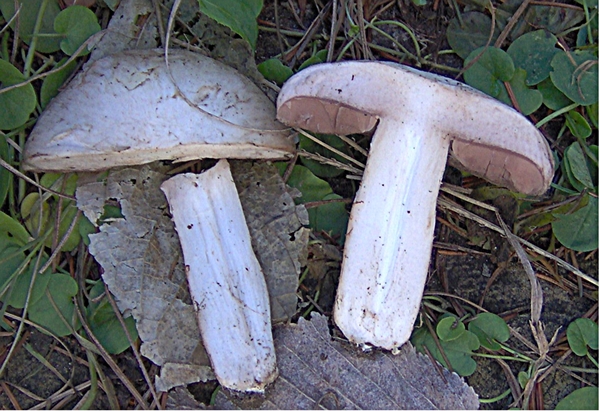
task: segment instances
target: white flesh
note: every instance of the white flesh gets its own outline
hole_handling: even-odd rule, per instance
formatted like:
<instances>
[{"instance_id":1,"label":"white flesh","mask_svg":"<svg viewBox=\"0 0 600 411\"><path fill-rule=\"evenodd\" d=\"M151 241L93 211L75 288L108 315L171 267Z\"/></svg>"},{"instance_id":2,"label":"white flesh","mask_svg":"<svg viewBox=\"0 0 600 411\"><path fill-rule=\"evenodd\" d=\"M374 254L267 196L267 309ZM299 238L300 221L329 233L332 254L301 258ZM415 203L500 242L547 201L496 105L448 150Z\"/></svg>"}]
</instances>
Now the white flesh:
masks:
<instances>
[{"instance_id":1,"label":"white flesh","mask_svg":"<svg viewBox=\"0 0 600 411\"><path fill-rule=\"evenodd\" d=\"M359 344L369 344L388 349L398 348L409 339L415 319L418 314L431 254L435 217L436 200L445 167L449 144L449 139L426 125L427 121L407 118L405 122L381 119L372 141L366 168L360 187L353 204L347 234L341 275L334 310L334 318L336 323L350 341Z\"/></svg>"},{"instance_id":2,"label":"white flesh","mask_svg":"<svg viewBox=\"0 0 600 411\"><path fill-rule=\"evenodd\" d=\"M271 330L271 320L267 288L261 268L251 246L251 239L227 160L221 160L212 168L201 174L180 174L164 182L161 187L168 200L183 252L191 296L198 315L198 321L203 341L220 384L234 390L260 392L277 377L276 359Z\"/></svg>"}]
</instances>

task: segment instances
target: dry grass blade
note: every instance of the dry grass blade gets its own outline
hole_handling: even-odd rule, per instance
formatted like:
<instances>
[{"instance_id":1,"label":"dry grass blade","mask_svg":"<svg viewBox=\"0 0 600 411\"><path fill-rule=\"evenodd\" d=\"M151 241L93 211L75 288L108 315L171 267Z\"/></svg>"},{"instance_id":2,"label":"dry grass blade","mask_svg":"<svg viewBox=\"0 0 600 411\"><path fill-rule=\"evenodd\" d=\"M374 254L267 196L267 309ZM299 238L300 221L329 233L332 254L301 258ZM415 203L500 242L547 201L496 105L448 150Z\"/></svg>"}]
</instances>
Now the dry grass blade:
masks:
<instances>
[{"instance_id":1,"label":"dry grass blade","mask_svg":"<svg viewBox=\"0 0 600 411\"><path fill-rule=\"evenodd\" d=\"M117 318L122 328L133 351L141 371L152 395L155 404L160 407L160 402L152 380L150 378L145 367L140 353L136 346L134 341L131 336L120 311L106 284L104 284L105 290L106 295Z\"/></svg>"},{"instance_id":2,"label":"dry grass blade","mask_svg":"<svg viewBox=\"0 0 600 411\"><path fill-rule=\"evenodd\" d=\"M345 159L355 164L364 170L365 165L361 162L346 154L334 148L323 142L319 139L315 137L301 129L295 129L295 130L312 141L321 146L340 156Z\"/></svg>"},{"instance_id":3,"label":"dry grass blade","mask_svg":"<svg viewBox=\"0 0 600 411\"><path fill-rule=\"evenodd\" d=\"M24 180L29 183L41 190L58 196L66 199L75 201L75 197L67 195L51 189L45 187L35 181L19 171L6 162L0 157L0 165L12 173L19 178Z\"/></svg>"},{"instance_id":4,"label":"dry grass blade","mask_svg":"<svg viewBox=\"0 0 600 411\"><path fill-rule=\"evenodd\" d=\"M93 344L88 341L76 333L74 334L79 342L82 346L100 354L109 366L143 409L147 410L149 408L142 396L127 377L100 343L90 328L81 312L82 308L77 300L75 300L76 310L78 316L83 328L91 340Z\"/></svg>"},{"instance_id":5,"label":"dry grass blade","mask_svg":"<svg viewBox=\"0 0 600 411\"><path fill-rule=\"evenodd\" d=\"M334 159L328 158L316 153L311 153L304 150L298 150L298 156L319 162L319 163L332 166L342 170L350 172L358 175L362 175L362 170L356 168L350 165L342 163Z\"/></svg>"},{"instance_id":6,"label":"dry grass blade","mask_svg":"<svg viewBox=\"0 0 600 411\"><path fill-rule=\"evenodd\" d=\"M438 197L438 206L442 209L452 211L466 218L470 219L484 227L505 235L505 231L497 225L455 204L443 196ZM554 261L560 266L585 280L593 285L598 286L599 284L598 280L582 272L571 264L531 243L530 242L519 237L516 238L518 242L540 255ZM475 202L477 200L469 199L470 202ZM498 209L493 208L495 212ZM489 207L493 206L485 205Z\"/></svg>"}]
</instances>

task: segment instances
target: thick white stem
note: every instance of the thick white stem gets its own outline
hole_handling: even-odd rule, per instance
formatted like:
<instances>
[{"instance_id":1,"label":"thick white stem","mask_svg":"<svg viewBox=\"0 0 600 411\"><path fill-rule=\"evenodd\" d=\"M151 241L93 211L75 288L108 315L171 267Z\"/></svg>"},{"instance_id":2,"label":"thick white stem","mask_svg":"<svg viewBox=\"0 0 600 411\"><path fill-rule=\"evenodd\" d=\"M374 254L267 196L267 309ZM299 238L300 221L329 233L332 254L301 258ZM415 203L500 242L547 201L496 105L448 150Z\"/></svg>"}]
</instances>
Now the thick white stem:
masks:
<instances>
[{"instance_id":1,"label":"thick white stem","mask_svg":"<svg viewBox=\"0 0 600 411\"><path fill-rule=\"evenodd\" d=\"M243 391L260 391L277 377L276 360L271 329L271 321L268 294L263 273L251 246L251 239L227 160L221 160L211 169L201 174L180 174L164 182L161 188L167 197L182 247L191 296L198 315L198 321L203 341L219 382L227 388Z\"/></svg>"},{"instance_id":2,"label":"thick white stem","mask_svg":"<svg viewBox=\"0 0 600 411\"><path fill-rule=\"evenodd\" d=\"M388 349L397 348L408 340L419 309L430 260L435 220L436 201L447 158L449 139L427 125L425 120L391 121L387 118L381 121L373 138L364 175L352 208L347 234L341 275L334 310L334 319L347 338L354 343L369 344Z\"/></svg>"}]
</instances>

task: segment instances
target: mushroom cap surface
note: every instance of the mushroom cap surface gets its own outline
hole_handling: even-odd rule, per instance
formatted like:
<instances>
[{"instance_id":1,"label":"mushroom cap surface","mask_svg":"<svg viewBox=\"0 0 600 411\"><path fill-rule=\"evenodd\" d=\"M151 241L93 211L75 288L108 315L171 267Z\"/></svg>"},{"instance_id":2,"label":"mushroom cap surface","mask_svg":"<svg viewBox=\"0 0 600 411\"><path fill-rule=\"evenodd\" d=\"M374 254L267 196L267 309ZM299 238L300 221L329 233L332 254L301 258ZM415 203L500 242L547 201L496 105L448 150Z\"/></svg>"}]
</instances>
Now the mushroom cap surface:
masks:
<instances>
[{"instance_id":1,"label":"mushroom cap surface","mask_svg":"<svg viewBox=\"0 0 600 411\"><path fill-rule=\"evenodd\" d=\"M94 171L118 166L142 164L158 160L184 161L202 158L247 158L280 159L288 157L295 151L295 144L287 128L277 121L274 105L255 84L235 70L206 56L184 50L171 50L169 54L169 70L164 62L164 50L130 50L103 58L91 64L68 85L49 105L40 117L25 146L24 168L28 170L59 171Z\"/></svg>"},{"instance_id":2,"label":"mushroom cap surface","mask_svg":"<svg viewBox=\"0 0 600 411\"><path fill-rule=\"evenodd\" d=\"M543 135L520 113L489 96L464 84L447 78L394 63L365 61L316 64L303 70L289 79L282 88L277 101L278 119L285 124L321 133L350 134L366 132L374 128L378 121L400 121L408 116L422 118L422 132L446 136L452 140L451 149L452 155L469 171L494 183L522 193L537 195L546 191L553 176L553 159L551 151Z\"/></svg>"}]
</instances>

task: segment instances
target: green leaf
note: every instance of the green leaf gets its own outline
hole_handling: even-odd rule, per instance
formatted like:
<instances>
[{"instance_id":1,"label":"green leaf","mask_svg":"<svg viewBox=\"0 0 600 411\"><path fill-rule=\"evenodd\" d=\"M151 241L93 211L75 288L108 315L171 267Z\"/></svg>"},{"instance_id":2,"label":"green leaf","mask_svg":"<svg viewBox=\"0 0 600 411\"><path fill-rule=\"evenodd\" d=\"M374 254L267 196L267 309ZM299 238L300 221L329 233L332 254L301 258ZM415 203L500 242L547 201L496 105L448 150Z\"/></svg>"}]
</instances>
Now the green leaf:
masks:
<instances>
[{"instance_id":1,"label":"green leaf","mask_svg":"<svg viewBox=\"0 0 600 411\"><path fill-rule=\"evenodd\" d=\"M293 71L288 67L283 64L279 59L273 58L260 63L257 67L259 71L266 79L274 82L279 85L282 85L287 79L293 75Z\"/></svg>"},{"instance_id":2,"label":"green leaf","mask_svg":"<svg viewBox=\"0 0 600 411\"><path fill-rule=\"evenodd\" d=\"M71 334L72 330L79 328L79 323L74 315L75 306L72 297L76 295L78 290L77 282L68 275L54 273L49 275L50 279L45 294L34 304L30 305L29 314L30 320L48 329L58 336L65 336Z\"/></svg>"},{"instance_id":3,"label":"green leaf","mask_svg":"<svg viewBox=\"0 0 600 411\"><path fill-rule=\"evenodd\" d=\"M461 58L466 59L474 50L486 45L488 41L489 35L492 29L492 23L490 18L485 14L478 12L469 12L461 15L463 24L461 27L460 22L457 18L453 18L449 23L447 28L446 35L449 44L453 51L458 54ZM496 27L491 43L492 45L499 32Z\"/></svg>"},{"instance_id":4,"label":"green leaf","mask_svg":"<svg viewBox=\"0 0 600 411\"><path fill-rule=\"evenodd\" d=\"M591 135L592 131L590 126L585 119L580 113L575 110L570 110L565 116L567 125L569 129L573 135L579 138L585 139Z\"/></svg>"},{"instance_id":5,"label":"green leaf","mask_svg":"<svg viewBox=\"0 0 600 411\"><path fill-rule=\"evenodd\" d=\"M586 157L579 143L575 142L568 147L563 154L568 161L568 171L570 171L570 175L585 187L590 189L594 189L594 181L592 177Z\"/></svg>"},{"instance_id":6,"label":"green leaf","mask_svg":"<svg viewBox=\"0 0 600 411\"><path fill-rule=\"evenodd\" d=\"M28 268L15 279L10 293L10 297L6 300L7 304L15 308L22 309L25 305L26 298L31 284L31 280L35 266L35 259L29 262ZM48 270L42 274L38 274L32 289L30 299L30 305L40 300L43 296L50 280L50 270ZM39 267L46 263L47 259L43 257L40 261Z\"/></svg>"},{"instance_id":7,"label":"green leaf","mask_svg":"<svg viewBox=\"0 0 600 411\"><path fill-rule=\"evenodd\" d=\"M516 69L513 77L509 82L512 91L519 107L520 111L523 115L528 115L534 112L542 105L543 97L539 91L528 88L525 83L525 79L527 74L522 68ZM505 86L503 84L500 94L496 97L501 101L502 101L508 105L513 106Z\"/></svg>"},{"instance_id":8,"label":"green leaf","mask_svg":"<svg viewBox=\"0 0 600 411\"><path fill-rule=\"evenodd\" d=\"M46 229L49 216L50 208L47 202L40 203L40 195L36 192L31 192L22 200L20 208L21 215L24 220L25 226L32 236L36 238L41 236ZM41 213L41 222L40 219L40 211Z\"/></svg>"},{"instance_id":9,"label":"green leaf","mask_svg":"<svg viewBox=\"0 0 600 411\"><path fill-rule=\"evenodd\" d=\"M59 225L58 240L62 239L67 232L74 219L77 215L78 209L74 204L70 203L63 206L61 213L61 218ZM80 220L78 220L74 228L62 247L60 251L71 252L76 248L81 240L81 236L77 225ZM53 245L53 235L50 235L45 243L46 246L51 248ZM54 226L48 229L54 230Z\"/></svg>"},{"instance_id":10,"label":"green leaf","mask_svg":"<svg viewBox=\"0 0 600 411\"><path fill-rule=\"evenodd\" d=\"M573 0L577 3L583 5L585 4L589 9L596 8L598 8L598 0Z\"/></svg>"},{"instance_id":11,"label":"green leaf","mask_svg":"<svg viewBox=\"0 0 600 411\"><path fill-rule=\"evenodd\" d=\"M457 318L458 317L450 316L440 320L436 327L436 332L440 340L445 341L451 341L456 339L460 337L465 332L465 328L464 323Z\"/></svg>"},{"instance_id":12,"label":"green leaf","mask_svg":"<svg viewBox=\"0 0 600 411\"><path fill-rule=\"evenodd\" d=\"M559 110L573 103L572 101L559 90L555 87L550 78L547 79L538 84L537 87L538 91L542 94L543 98L543 104L552 110Z\"/></svg>"},{"instance_id":13,"label":"green leaf","mask_svg":"<svg viewBox=\"0 0 600 411\"><path fill-rule=\"evenodd\" d=\"M567 331L567 337L570 348L577 356L585 356L588 352L588 347L594 350L598 350L598 334L599 328L597 323L587 318L578 318L569 324Z\"/></svg>"},{"instance_id":14,"label":"green leaf","mask_svg":"<svg viewBox=\"0 0 600 411\"><path fill-rule=\"evenodd\" d=\"M505 89L503 82L509 81L513 78L515 71L514 65L510 56L502 50L494 47L480 48L473 51L467 58L464 63L464 67L469 67L464 74L465 82L491 96L496 97ZM471 66L470 62L477 59Z\"/></svg>"},{"instance_id":15,"label":"green leaf","mask_svg":"<svg viewBox=\"0 0 600 411\"><path fill-rule=\"evenodd\" d=\"M559 50L555 46L557 39L554 35L544 30L537 30L523 35L516 39L508 48L507 52L511 57L516 67L524 69L527 73L526 78L526 84L530 86L538 84L549 76L551 69L548 63Z\"/></svg>"},{"instance_id":16,"label":"green leaf","mask_svg":"<svg viewBox=\"0 0 600 411\"><path fill-rule=\"evenodd\" d=\"M347 224L349 215L344 204L340 202L335 202L308 209L310 227L314 230L318 231L323 230L330 233L334 236L340 236L340 245L344 242ZM296 164L287 182L290 186L298 189L303 194L299 201L303 203L342 198L332 192L331 188L327 182L315 176L308 168Z\"/></svg>"},{"instance_id":17,"label":"green leaf","mask_svg":"<svg viewBox=\"0 0 600 411\"><path fill-rule=\"evenodd\" d=\"M595 129L598 129L598 124L599 108L598 103L597 103L590 105L586 106L586 111L590 120L592 123Z\"/></svg>"},{"instance_id":18,"label":"green leaf","mask_svg":"<svg viewBox=\"0 0 600 411\"><path fill-rule=\"evenodd\" d=\"M302 196L299 200L303 203L322 200L327 195L333 193L332 189L326 181L315 176L308 168L296 164L287 182L289 186L296 188L301 192Z\"/></svg>"},{"instance_id":19,"label":"green leaf","mask_svg":"<svg viewBox=\"0 0 600 411\"><path fill-rule=\"evenodd\" d=\"M446 342L440 340L440 344L454 371L463 376L469 376L475 371L477 364L472 358L473 351L477 350L480 346L478 338L474 334L469 331L465 331L459 338ZM435 359L448 368L447 364L441 354L433 338L425 327L416 330L410 340L419 352L425 353L424 346L428 349Z\"/></svg>"},{"instance_id":20,"label":"green leaf","mask_svg":"<svg viewBox=\"0 0 600 411\"><path fill-rule=\"evenodd\" d=\"M26 244L32 240L27 230L17 221L8 215L0 211L0 235L5 236L12 239L15 243L21 246Z\"/></svg>"},{"instance_id":21,"label":"green leaf","mask_svg":"<svg viewBox=\"0 0 600 411\"><path fill-rule=\"evenodd\" d=\"M81 215L78 224L78 230L82 240L85 245L89 246L90 242L89 235L97 232L96 228L85 215Z\"/></svg>"},{"instance_id":22,"label":"green leaf","mask_svg":"<svg viewBox=\"0 0 600 411\"><path fill-rule=\"evenodd\" d=\"M43 109L45 108L52 98L58 94L60 88L77 67L77 62L74 60L65 65L67 58L64 58L57 63L56 68L61 67L61 70L46 76L43 81L40 92L40 103Z\"/></svg>"},{"instance_id":23,"label":"green leaf","mask_svg":"<svg viewBox=\"0 0 600 411\"><path fill-rule=\"evenodd\" d=\"M330 165L323 164L317 161L301 157L302 164L311 170L318 177L326 178L335 177L340 175L345 171ZM347 161L340 156L331 152L331 151L308 138L300 134L300 139L299 148L311 153L320 155L324 157L333 158L343 163ZM344 153L348 153L348 147L339 137L329 134L319 134L315 136L326 144Z\"/></svg>"},{"instance_id":24,"label":"green leaf","mask_svg":"<svg viewBox=\"0 0 600 411\"><path fill-rule=\"evenodd\" d=\"M562 51L555 55L551 62L553 70L550 74L552 81L556 87L574 102L583 105L589 105L598 102L598 58L588 51L580 52L575 51L568 54Z\"/></svg>"},{"instance_id":25,"label":"green leaf","mask_svg":"<svg viewBox=\"0 0 600 411\"><path fill-rule=\"evenodd\" d=\"M11 178L12 174L4 167L0 166L0 209L4 205L9 189L9 187L12 181ZM9 157L10 154L8 144L6 140L7 137L3 135L0 135L0 158L7 163L10 164L12 163L12 156Z\"/></svg>"},{"instance_id":26,"label":"green leaf","mask_svg":"<svg viewBox=\"0 0 600 411\"><path fill-rule=\"evenodd\" d=\"M508 340L510 336L510 331L505 321L500 317L492 313L479 313L476 318L469 322L468 330L474 333L478 338L482 346L495 351L501 349L501 346L496 342L504 342Z\"/></svg>"},{"instance_id":27,"label":"green leaf","mask_svg":"<svg viewBox=\"0 0 600 411\"><path fill-rule=\"evenodd\" d=\"M0 130L11 130L19 127L26 123L36 106L36 94L31 84L27 84L0 94ZM7 61L0 59L0 83L2 87L6 87L21 83L26 79L19 70Z\"/></svg>"},{"instance_id":28,"label":"green leaf","mask_svg":"<svg viewBox=\"0 0 600 411\"><path fill-rule=\"evenodd\" d=\"M308 67L315 64L319 64L325 62L327 58L327 50L321 50L316 53L303 62L298 68L298 71L300 71L307 67Z\"/></svg>"},{"instance_id":29,"label":"green leaf","mask_svg":"<svg viewBox=\"0 0 600 411\"><path fill-rule=\"evenodd\" d=\"M563 8L543 6L536 6L529 6L525 14L526 23L530 26L541 29L545 29L556 35L563 32L568 29L575 26L579 23L584 20L585 16L582 10L567 8Z\"/></svg>"},{"instance_id":30,"label":"green leaf","mask_svg":"<svg viewBox=\"0 0 600 411\"><path fill-rule=\"evenodd\" d=\"M67 8L59 13L54 22L54 28L56 32L64 35L65 37L60 43L61 50L66 54L70 56L74 54L81 45L93 35L102 29L98 23L96 15L88 8L76 5ZM83 50L80 55L87 55L91 50Z\"/></svg>"},{"instance_id":31,"label":"green leaf","mask_svg":"<svg viewBox=\"0 0 600 411\"><path fill-rule=\"evenodd\" d=\"M598 387L589 386L581 388L574 391L561 400L556 406L555 410L598 410Z\"/></svg>"},{"instance_id":32,"label":"green leaf","mask_svg":"<svg viewBox=\"0 0 600 411\"><path fill-rule=\"evenodd\" d=\"M74 196L77 185L78 175L74 173L69 174L55 173L46 173L40 178L40 183L43 187L50 188L54 190L70 196ZM65 201L71 201L69 200L62 200ZM64 181L66 178L66 182ZM56 195L52 195L56 197Z\"/></svg>"},{"instance_id":33,"label":"green leaf","mask_svg":"<svg viewBox=\"0 0 600 411\"><path fill-rule=\"evenodd\" d=\"M253 50L255 50L258 36L258 25L256 20L262 9L263 5L263 0L198 0L200 11L219 23L228 27L233 31L238 34L250 44Z\"/></svg>"},{"instance_id":34,"label":"green leaf","mask_svg":"<svg viewBox=\"0 0 600 411\"><path fill-rule=\"evenodd\" d=\"M37 38L36 51L43 53L52 53L59 50L61 38L59 36L53 37L52 34L56 34L53 29L54 20L61 10L59 4L59 0L0 0L0 10L6 22L12 19L15 13L15 2L17 7L21 6L19 16L19 36L26 44L30 45L33 37L33 33L39 12L43 3L45 3L45 8L40 27L39 34L45 34ZM11 27L14 31L16 19L11 22Z\"/></svg>"},{"instance_id":35,"label":"green leaf","mask_svg":"<svg viewBox=\"0 0 600 411\"><path fill-rule=\"evenodd\" d=\"M319 207L308 209L310 226L316 231L324 231L330 234L333 238L338 239L339 244L343 245L345 240L345 236L349 219L349 214L344 203L342 202L334 202L319 206ZM342 197L336 194L332 193L325 196L322 200L333 200L342 199Z\"/></svg>"},{"instance_id":36,"label":"green leaf","mask_svg":"<svg viewBox=\"0 0 600 411\"><path fill-rule=\"evenodd\" d=\"M552 223L553 232L557 239L566 247L576 251L591 251L598 248L598 199L589 195L589 201L587 205L570 214L553 214L558 219Z\"/></svg>"},{"instance_id":37,"label":"green leaf","mask_svg":"<svg viewBox=\"0 0 600 411\"><path fill-rule=\"evenodd\" d=\"M87 310L87 317L91 330L106 350L111 354L119 354L126 350L130 345L124 330L106 296L99 301L93 301L105 292L104 284L100 281L90 290L89 295L91 302ZM136 328L135 321L131 316L123 320L132 339L134 342L138 337L138 333Z\"/></svg>"}]
</instances>

